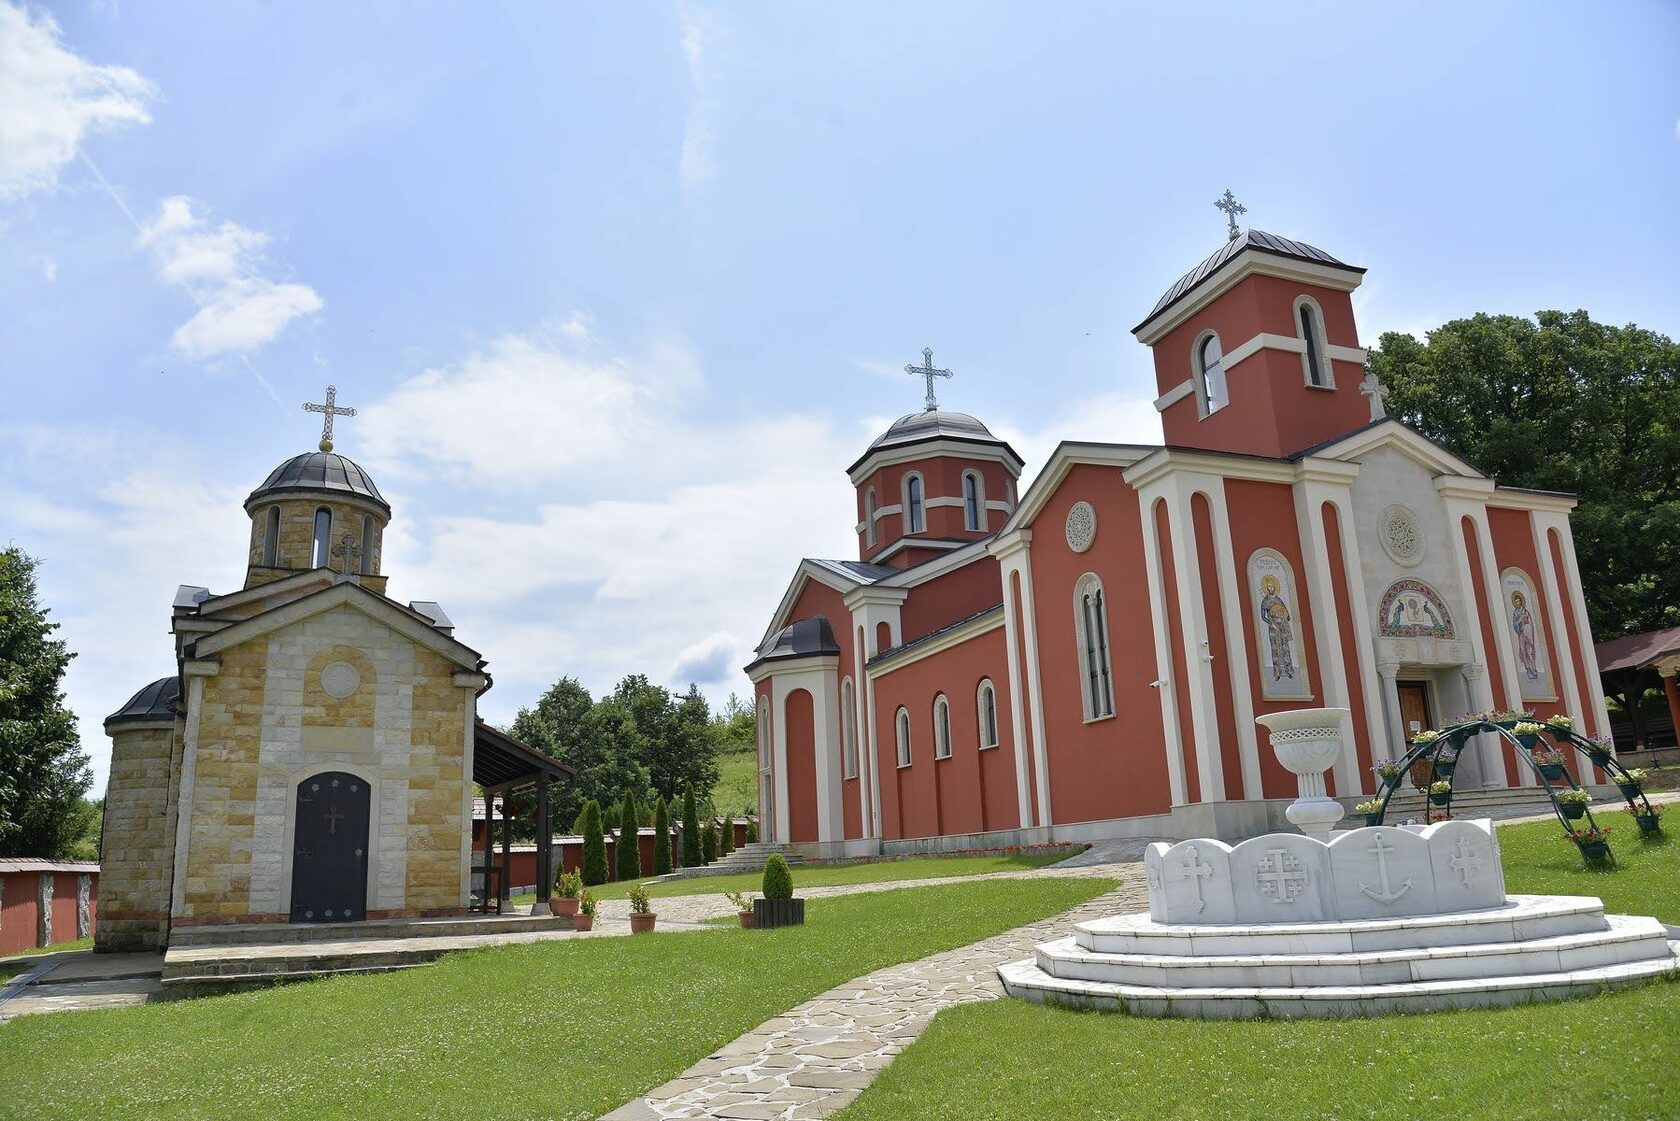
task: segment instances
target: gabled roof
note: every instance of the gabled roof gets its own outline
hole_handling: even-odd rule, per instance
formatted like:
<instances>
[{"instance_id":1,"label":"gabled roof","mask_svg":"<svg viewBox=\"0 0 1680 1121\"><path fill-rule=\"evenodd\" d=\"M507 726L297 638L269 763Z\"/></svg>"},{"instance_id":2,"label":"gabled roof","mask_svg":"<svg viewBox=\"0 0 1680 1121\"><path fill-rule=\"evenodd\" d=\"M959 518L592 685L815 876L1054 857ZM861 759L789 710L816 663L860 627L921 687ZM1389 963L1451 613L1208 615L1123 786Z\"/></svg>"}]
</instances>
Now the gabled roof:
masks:
<instances>
[{"instance_id":1,"label":"gabled roof","mask_svg":"<svg viewBox=\"0 0 1680 1121\"><path fill-rule=\"evenodd\" d=\"M1680 625L1673 628L1621 637L1596 644L1595 650L1600 673L1639 668L1667 655L1680 654Z\"/></svg>"},{"instance_id":2,"label":"gabled roof","mask_svg":"<svg viewBox=\"0 0 1680 1121\"><path fill-rule=\"evenodd\" d=\"M1150 312L1133 330L1137 331L1202 286L1224 266L1245 251L1252 250L1269 255L1363 274L1366 269L1344 263L1322 250L1308 244L1258 230L1249 229L1242 232L1177 280L1160 298Z\"/></svg>"},{"instance_id":3,"label":"gabled roof","mask_svg":"<svg viewBox=\"0 0 1680 1121\"><path fill-rule=\"evenodd\" d=\"M264 583L222 594L207 594L193 602L184 602L188 586L182 586L175 603L175 608L205 618L230 615L236 618L245 618L269 609L263 606L265 601L300 598L311 591L329 587L342 577L328 568L316 568L298 572Z\"/></svg>"},{"instance_id":4,"label":"gabled roof","mask_svg":"<svg viewBox=\"0 0 1680 1121\"><path fill-rule=\"evenodd\" d=\"M474 726L473 781L487 790L520 789L536 784L539 778L557 781L576 778L575 769L479 719ZM479 811L476 816L482 817L482 799L476 799L475 804Z\"/></svg>"},{"instance_id":5,"label":"gabled roof","mask_svg":"<svg viewBox=\"0 0 1680 1121\"><path fill-rule=\"evenodd\" d=\"M1287 457L1290 462L1312 457L1345 460L1355 459L1380 446L1393 446L1436 472L1486 480L1486 475L1473 465L1393 417L1384 417L1327 442L1304 449Z\"/></svg>"}]
</instances>

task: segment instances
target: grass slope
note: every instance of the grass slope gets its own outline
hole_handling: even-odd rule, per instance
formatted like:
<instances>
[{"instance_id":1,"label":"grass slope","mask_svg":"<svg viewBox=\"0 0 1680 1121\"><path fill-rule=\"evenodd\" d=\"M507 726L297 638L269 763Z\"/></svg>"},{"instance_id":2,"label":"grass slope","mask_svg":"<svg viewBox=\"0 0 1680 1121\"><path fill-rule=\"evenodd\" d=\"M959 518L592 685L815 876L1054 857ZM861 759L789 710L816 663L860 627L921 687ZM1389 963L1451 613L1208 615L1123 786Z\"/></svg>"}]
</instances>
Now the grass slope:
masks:
<instances>
[{"instance_id":1,"label":"grass slope","mask_svg":"<svg viewBox=\"0 0 1680 1121\"><path fill-rule=\"evenodd\" d=\"M1075 1012L1008 1000L947 1011L842 1117L846 1121L961 1118L965 1121L1148 1117L1155 1121L1217 1117L1222 1121L1428 1117L1521 1118L1560 1117L1671 1118L1680 1116L1680 1091L1668 1075L1680 1061L1680 983L1658 983L1645 988L1561 1004L1345 1021L1187 1021ZM1587 871L1555 821L1499 828L1507 888L1512 893L1598 894L1612 912L1650 914L1680 924L1680 874L1674 869L1677 847L1668 841L1642 842L1631 818L1620 812L1598 815L1611 834L1618 865L1611 870Z\"/></svg>"},{"instance_id":2,"label":"grass slope","mask_svg":"<svg viewBox=\"0 0 1680 1121\"><path fill-rule=\"evenodd\" d=\"M1111 881L1065 879L964 884L880 896L810 901L807 926L770 931L720 931L531 944L455 954L430 967L392 974L317 981L250 993L105 1011L25 1017L0 1029L0 1083L8 1087L0 1113L9 1119L262 1117L267 1121L322 1118L585 1118L604 1112L665 1081L757 1024L829 988L874 969L953 948L1076 905L1113 886ZM69 1088L62 1078L66 1056L92 1075Z\"/></svg>"},{"instance_id":3,"label":"grass slope","mask_svg":"<svg viewBox=\"0 0 1680 1121\"><path fill-rule=\"evenodd\" d=\"M733 814L738 818L745 814L757 813L757 773L755 752L750 749L744 752L724 753L717 755L720 777L712 793L712 801L719 814Z\"/></svg>"}]
</instances>

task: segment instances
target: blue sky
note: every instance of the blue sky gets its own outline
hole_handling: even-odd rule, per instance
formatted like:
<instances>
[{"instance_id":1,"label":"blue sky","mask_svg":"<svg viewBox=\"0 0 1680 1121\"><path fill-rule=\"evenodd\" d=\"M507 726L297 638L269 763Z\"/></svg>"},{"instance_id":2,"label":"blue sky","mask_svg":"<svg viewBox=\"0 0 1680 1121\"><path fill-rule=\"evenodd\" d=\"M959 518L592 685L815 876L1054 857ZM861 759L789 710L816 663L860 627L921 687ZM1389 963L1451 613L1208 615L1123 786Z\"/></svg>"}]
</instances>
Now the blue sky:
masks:
<instances>
[{"instance_id":1,"label":"blue sky","mask_svg":"<svg viewBox=\"0 0 1680 1121\"><path fill-rule=\"evenodd\" d=\"M1034 468L1059 438L1158 439L1148 355L1128 331L1176 276L1222 243L1214 197L1231 186L1257 227L1305 240L1371 270L1357 300L1362 341L1472 313L1584 307L1600 319L1680 332L1680 9L1668 4L1218 5L429 5L0 3L0 394L0 536L43 558L42 588L78 657L67 686L102 785L108 753L99 720L171 664L167 612L175 584L239 585L247 526L239 503L277 461L312 447L319 429L299 408L331 381L362 415L340 423L338 449L368 467L396 509L385 562L396 598L441 600L497 677L484 714L502 721L563 672L600 691L631 670L727 696L799 556L853 554L851 493L842 470L888 420L920 407L920 386L900 371L926 344L959 375L940 396L1011 438Z\"/></svg>"}]
</instances>

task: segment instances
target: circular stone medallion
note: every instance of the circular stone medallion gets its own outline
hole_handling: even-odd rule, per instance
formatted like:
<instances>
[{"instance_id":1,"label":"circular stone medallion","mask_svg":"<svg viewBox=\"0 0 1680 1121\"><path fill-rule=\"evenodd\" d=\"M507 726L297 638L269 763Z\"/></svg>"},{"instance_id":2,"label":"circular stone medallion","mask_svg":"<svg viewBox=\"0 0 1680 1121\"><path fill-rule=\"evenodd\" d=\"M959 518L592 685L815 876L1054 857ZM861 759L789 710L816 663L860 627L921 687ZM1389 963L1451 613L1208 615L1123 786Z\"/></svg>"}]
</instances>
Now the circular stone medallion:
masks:
<instances>
[{"instance_id":1,"label":"circular stone medallion","mask_svg":"<svg viewBox=\"0 0 1680 1121\"><path fill-rule=\"evenodd\" d=\"M321 672L321 687L328 695L336 699L344 699L354 694L361 684L359 671L351 663L344 661L334 661L325 666Z\"/></svg>"},{"instance_id":2,"label":"circular stone medallion","mask_svg":"<svg viewBox=\"0 0 1680 1121\"><path fill-rule=\"evenodd\" d=\"M1423 560L1425 549L1425 543L1417 514L1407 506L1399 504L1386 506L1380 515L1379 538L1383 548L1391 558L1402 565L1414 566Z\"/></svg>"},{"instance_id":3,"label":"circular stone medallion","mask_svg":"<svg viewBox=\"0 0 1680 1121\"><path fill-rule=\"evenodd\" d=\"M1066 540L1070 549L1077 553L1084 553L1092 547L1097 529L1094 507L1088 502L1082 500L1073 504L1068 511L1065 528Z\"/></svg>"}]
</instances>

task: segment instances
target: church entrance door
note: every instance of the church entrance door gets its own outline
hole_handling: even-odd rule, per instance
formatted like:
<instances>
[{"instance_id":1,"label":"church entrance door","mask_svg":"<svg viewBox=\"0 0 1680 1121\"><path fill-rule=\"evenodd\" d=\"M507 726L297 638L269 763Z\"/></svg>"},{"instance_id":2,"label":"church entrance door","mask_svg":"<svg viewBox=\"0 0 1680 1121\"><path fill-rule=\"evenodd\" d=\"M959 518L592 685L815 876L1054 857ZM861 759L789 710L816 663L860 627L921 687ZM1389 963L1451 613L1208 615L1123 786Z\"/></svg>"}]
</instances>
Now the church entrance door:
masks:
<instances>
[{"instance_id":1,"label":"church entrance door","mask_svg":"<svg viewBox=\"0 0 1680 1121\"><path fill-rule=\"evenodd\" d=\"M1409 744L1418 733L1432 728L1426 683L1419 681L1396 681L1404 738Z\"/></svg>"},{"instance_id":2,"label":"church entrance door","mask_svg":"<svg viewBox=\"0 0 1680 1121\"><path fill-rule=\"evenodd\" d=\"M363 920L366 916L367 866L371 790L365 778L342 772L323 772L304 779L297 787L290 919L294 922L335 922Z\"/></svg>"}]
</instances>

